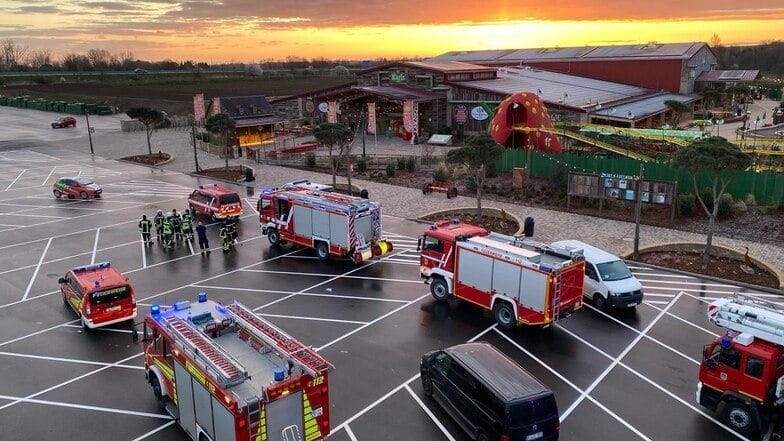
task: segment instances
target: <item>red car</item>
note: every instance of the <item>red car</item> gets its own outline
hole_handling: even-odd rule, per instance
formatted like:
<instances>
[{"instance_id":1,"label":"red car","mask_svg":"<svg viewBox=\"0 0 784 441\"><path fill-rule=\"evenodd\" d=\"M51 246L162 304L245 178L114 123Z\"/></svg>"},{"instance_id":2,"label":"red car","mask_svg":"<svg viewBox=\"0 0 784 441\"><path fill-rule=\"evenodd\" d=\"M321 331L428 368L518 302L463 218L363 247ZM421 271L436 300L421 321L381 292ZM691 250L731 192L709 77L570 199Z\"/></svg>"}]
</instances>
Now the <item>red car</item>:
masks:
<instances>
[{"instance_id":1,"label":"red car","mask_svg":"<svg viewBox=\"0 0 784 441\"><path fill-rule=\"evenodd\" d=\"M72 127L76 127L76 119L73 117L67 116L69 117L61 117L55 120L50 124L53 129L59 128Z\"/></svg>"},{"instance_id":2,"label":"red car","mask_svg":"<svg viewBox=\"0 0 784 441\"><path fill-rule=\"evenodd\" d=\"M58 199L64 195L70 198L75 198L77 195L83 199L94 198L100 198L102 191L101 187L96 184L91 180L83 177L64 177L57 180L53 185L53 195Z\"/></svg>"},{"instance_id":3,"label":"red car","mask_svg":"<svg viewBox=\"0 0 784 441\"><path fill-rule=\"evenodd\" d=\"M75 268L67 273L59 282L63 300L77 315L86 330L134 319L137 313L137 308L134 291L128 282L128 278L123 275L108 262L103 262Z\"/></svg>"},{"instance_id":4,"label":"red car","mask_svg":"<svg viewBox=\"0 0 784 441\"><path fill-rule=\"evenodd\" d=\"M228 188L219 186L218 184L212 184L210 185L202 185L189 196L188 200L189 208L194 215L201 214L209 217L213 222L219 220L242 216L242 205L239 195L234 191Z\"/></svg>"}]
</instances>

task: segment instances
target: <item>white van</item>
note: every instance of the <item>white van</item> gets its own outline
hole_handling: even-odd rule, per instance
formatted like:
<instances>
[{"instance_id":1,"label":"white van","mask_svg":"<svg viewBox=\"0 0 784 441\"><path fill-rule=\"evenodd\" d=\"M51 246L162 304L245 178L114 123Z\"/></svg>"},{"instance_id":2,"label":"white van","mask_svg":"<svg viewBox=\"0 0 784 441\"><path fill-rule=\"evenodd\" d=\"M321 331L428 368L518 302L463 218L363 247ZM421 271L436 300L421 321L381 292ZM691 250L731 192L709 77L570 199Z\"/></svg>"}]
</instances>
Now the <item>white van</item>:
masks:
<instances>
[{"instance_id":1,"label":"white van","mask_svg":"<svg viewBox=\"0 0 784 441\"><path fill-rule=\"evenodd\" d=\"M584 297L591 300L598 309L604 310L608 308L634 308L643 301L642 285L634 276L624 262L619 257L592 246L576 240L566 240L553 243L553 247L577 248L582 249L586 261L583 293Z\"/></svg>"}]
</instances>

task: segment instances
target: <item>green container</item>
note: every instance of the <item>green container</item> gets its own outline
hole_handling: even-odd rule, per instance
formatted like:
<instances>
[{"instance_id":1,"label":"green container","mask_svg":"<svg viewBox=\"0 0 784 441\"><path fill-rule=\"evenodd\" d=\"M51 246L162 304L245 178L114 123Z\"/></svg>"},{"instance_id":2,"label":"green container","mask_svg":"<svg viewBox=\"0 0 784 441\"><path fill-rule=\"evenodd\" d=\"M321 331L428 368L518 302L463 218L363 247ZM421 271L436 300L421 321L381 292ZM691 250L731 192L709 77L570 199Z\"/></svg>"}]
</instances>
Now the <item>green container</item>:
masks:
<instances>
[{"instance_id":1,"label":"green container","mask_svg":"<svg viewBox=\"0 0 784 441\"><path fill-rule=\"evenodd\" d=\"M90 112L88 113L92 114L96 113L97 107L97 105L95 104L85 104L84 108L85 110L85 112Z\"/></svg>"},{"instance_id":2,"label":"green container","mask_svg":"<svg viewBox=\"0 0 784 441\"><path fill-rule=\"evenodd\" d=\"M9 105L8 104L8 98L4 97L0 97L0 105L5 106Z\"/></svg>"}]
</instances>

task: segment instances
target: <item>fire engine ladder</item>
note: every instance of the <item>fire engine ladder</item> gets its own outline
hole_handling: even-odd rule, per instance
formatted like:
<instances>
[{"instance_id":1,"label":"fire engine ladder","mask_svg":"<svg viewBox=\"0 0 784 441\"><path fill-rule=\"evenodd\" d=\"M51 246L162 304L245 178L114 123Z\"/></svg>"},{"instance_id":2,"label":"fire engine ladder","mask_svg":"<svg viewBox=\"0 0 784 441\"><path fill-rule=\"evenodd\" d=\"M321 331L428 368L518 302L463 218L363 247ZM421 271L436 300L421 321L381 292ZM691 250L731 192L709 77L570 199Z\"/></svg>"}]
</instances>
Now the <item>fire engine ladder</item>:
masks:
<instances>
[{"instance_id":1,"label":"fire engine ladder","mask_svg":"<svg viewBox=\"0 0 784 441\"><path fill-rule=\"evenodd\" d=\"M750 334L760 339L784 346L784 306L772 302L738 293L734 293L732 297L713 301L708 309L709 320L716 324L737 332Z\"/></svg>"},{"instance_id":2,"label":"fire engine ladder","mask_svg":"<svg viewBox=\"0 0 784 441\"><path fill-rule=\"evenodd\" d=\"M246 402L248 411L247 415L248 417L248 427L249 439L252 440L261 439L259 431L262 429L260 416L262 408L260 397L256 396L251 400Z\"/></svg>"},{"instance_id":3,"label":"fire engine ladder","mask_svg":"<svg viewBox=\"0 0 784 441\"><path fill-rule=\"evenodd\" d=\"M225 308L238 324L259 340L277 348L293 359L299 362L308 373L314 377L332 369L332 365L312 350L266 321L262 319L246 307L236 302Z\"/></svg>"},{"instance_id":4,"label":"fire engine ladder","mask_svg":"<svg viewBox=\"0 0 784 441\"><path fill-rule=\"evenodd\" d=\"M561 271L555 271L554 273L553 282L554 286L552 302L553 302L553 323L559 320L561 301L562 284L561 281Z\"/></svg>"},{"instance_id":5,"label":"fire engine ladder","mask_svg":"<svg viewBox=\"0 0 784 441\"><path fill-rule=\"evenodd\" d=\"M221 387L227 388L245 381L248 377L247 371L208 337L187 322L174 315L169 315L164 318L166 325L178 341L182 343L183 347L191 352L195 358L201 361L208 373L212 374Z\"/></svg>"}]
</instances>

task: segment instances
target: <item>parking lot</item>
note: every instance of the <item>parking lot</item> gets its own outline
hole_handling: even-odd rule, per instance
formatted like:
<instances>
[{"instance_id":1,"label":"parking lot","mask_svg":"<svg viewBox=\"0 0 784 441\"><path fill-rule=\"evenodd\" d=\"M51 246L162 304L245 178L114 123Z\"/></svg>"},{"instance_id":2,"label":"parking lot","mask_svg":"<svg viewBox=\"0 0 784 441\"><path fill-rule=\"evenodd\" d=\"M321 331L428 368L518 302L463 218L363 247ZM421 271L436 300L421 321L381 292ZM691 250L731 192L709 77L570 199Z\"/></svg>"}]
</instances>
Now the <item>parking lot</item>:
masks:
<instances>
[{"instance_id":1,"label":"parking lot","mask_svg":"<svg viewBox=\"0 0 784 441\"><path fill-rule=\"evenodd\" d=\"M57 279L74 266L107 260L129 275L144 313L151 303L168 304L206 292L211 299L226 302L236 299L320 353L337 367L330 377L332 436L333 440L468 440L468 436L436 405L422 394L418 373L420 356L428 351L468 341L489 341L538 377L555 392L561 416L561 440L722 440L741 439L695 403L694 395L702 347L721 331L706 320L706 302L744 289L645 267L632 268L644 286L646 301L635 310L606 314L587 306L549 329L519 329L508 333L496 329L489 314L460 301L435 302L419 277L416 239L424 225L385 215L384 230L396 248L390 256L357 266L348 260L318 261L310 250L270 248L258 229L254 208L256 188L236 187L245 204L239 230L241 245L228 256L218 252L203 257L182 241L171 253L158 246L143 247L136 226L142 214L185 208L185 196L201 182L195 177L100 159L76 158L68 151L34 147L0 151L0 315L0 426L5 440L183 440L187 437L168 416L160 413L144 376L140 346L132 344L128 325L84 333L58 293ZM51 195L51 182L62 174L94 177L105 189L100 200L55 200ZM220 246L214 226L209 231L212 247ZM756 293L772 300L776 294Z\"/></svg>"}]
</instances>

